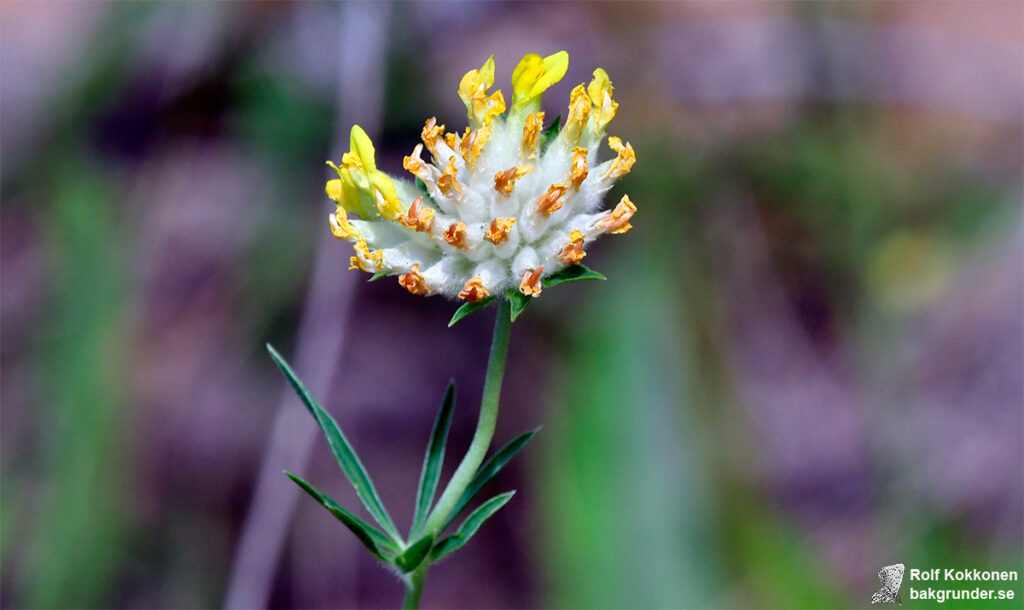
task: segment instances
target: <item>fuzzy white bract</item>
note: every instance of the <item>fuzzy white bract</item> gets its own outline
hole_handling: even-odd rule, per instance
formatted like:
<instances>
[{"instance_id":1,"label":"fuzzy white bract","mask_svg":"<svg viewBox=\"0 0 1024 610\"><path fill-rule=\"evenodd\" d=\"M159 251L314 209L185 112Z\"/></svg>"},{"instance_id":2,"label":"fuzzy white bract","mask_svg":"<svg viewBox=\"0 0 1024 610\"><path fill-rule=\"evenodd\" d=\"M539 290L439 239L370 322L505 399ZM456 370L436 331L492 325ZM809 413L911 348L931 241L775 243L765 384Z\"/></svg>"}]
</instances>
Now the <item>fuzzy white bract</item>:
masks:
<instances>
[{"instance_id":1,"label":"fuzzy white bract","mask_svg":"<svg viewBox=\"0 0 1024 610\"><path fill-rule=\"evenodd\" d=\"M416 178L416 182L391 178L376 168L373 144L359 126L351 128L351 149L334 168L339 176L326 184L326 192L338 205L329 222L334 236L354 243L353 269L399 276L399 283L414 295L441 294L474 302L515 289L530 297L540 295L542 279L582 260L587 245L604 233L625 233L636 207L625 195L612 210L600 210L603 196L619 178L628 173L636 158L632 146L612 136L606 141L616 156L601 163L597 152L618 105L612 98L613 87L604 69L596 69L591 83L573 88L566 118L559 131L544 127L544 112L540 111L541 93L565 75L569 55L563 51L547 57L531 54L523 58L512 75L513 99L508 111L501 91L488 92L495 82L493 56L479 69L465 74L458 91L466 105L470 124L462 134L446 133L433 117L425 123L421 143L404 161L404 168ZM423 160L424 147L431 158Z\"/></svg>"}]
</instances>

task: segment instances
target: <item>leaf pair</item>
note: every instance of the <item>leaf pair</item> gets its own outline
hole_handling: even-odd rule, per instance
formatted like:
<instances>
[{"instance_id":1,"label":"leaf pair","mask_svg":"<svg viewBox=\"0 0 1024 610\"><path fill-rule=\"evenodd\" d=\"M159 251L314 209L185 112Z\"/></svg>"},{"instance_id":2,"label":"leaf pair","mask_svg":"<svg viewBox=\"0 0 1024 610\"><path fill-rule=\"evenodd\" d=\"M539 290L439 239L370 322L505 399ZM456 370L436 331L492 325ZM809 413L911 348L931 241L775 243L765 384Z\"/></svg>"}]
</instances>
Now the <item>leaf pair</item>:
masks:
<instances>
[{"instance_id":1,"label":"leaf pair","mask_svg":"<svg viewBox=\"0 0 1024 610\"><path fill-rule=\"evenodd\" d=\"M284 473L354 533L359 540L374 556L383 561L391 563L400 553L400 549L394 542L377 529L357 517L339 505L335 500L293 473L287 471Z\"/></svg>"},{"instance_id":2,"label":"leaf pair","mask_svg":"<svg viewBox=\"0 0 1024 610\"><path fill-rule=\"evenodd\" d=\"M450 382L433 426L422 469L410 539L420 536L429 516L438 484L455 401L455 382ZM496 475L525 445L539 429L535 429L517 437L492 456L476 473L459 499L453 511L438 533L443 532L468 504L486 483ZM466 544L484 522L509 501L515 492L510 491L490 499L470 514L455 535L444 538L435 544L430 552L431 560L440 559Z\"/></svg>"},{"instance_id":3,"label":"leaf pair","mask_svg":"<svg viewBox=\"0 0 1024 610\"><path fill-rule=\"evenodd\" d=\"M334 419L330 416L309 393L284 359L268 343L267 348L273 360L294 388L309 411L313 415L324 434L335 458L369 513L393 540L401 543L401 537L381 501L367 472L353 449Z\"/></svg>"},{"instance_id":4,"label":"leaf pair","mask_svg":"<svg viewBox=\"0 0 1024 610\"><path fill-rule=\"evenodd\" d=\"M321 428L336 459L367 510L384 531L380 530L351 513L326 494L298 476L286 471L287 476L346 526L374 556L386 563L395 565L402 573L412 572L427 558L440 559L466 544L484 522L506 503L515 492L509 492L492 498L471 513L456 533L436 543L434 535L423 533L438 486L445 448L455 403L455 385L450 382L435 421L425 456L418 489L413 523L409 539L417 541L407 547L383 505L368 474L334 419L316 402L285 360L268 344L267 349L275 363L288 380ZM533 436L535 430L519 436L499 451L480 468L463 494L441 531L451 523L479 491Z\"/></svg>"},{"instance_id":5,"label":"leaf pair","mask_svg":"<svg viewBox=\"0 0 1024 610\"><path fill-rule=\"evenodd\" d=\"M460 527L456 534L443 539L433 546L430 555L432 561L437 561L464 546L484 522L508 502L516 492L510 491L491 498L470 514Z\"/></svg>"},{"instance_id":6,"label":"leaf pair","mask_svg":"<svg viewBox=\"0 0 1024 610\"><path fill-rule=\"evenodd\" d=\"M386 534L354 516L331 498L295 475L287 473L289 477L348 527L373 554L383 560L388 561L387 554L397 555L403 541L394 524L383 505L365 468L334 419L327 413L311 395L288 364L273 347L268 344L267 349L274 362L288 380L323 432L338 463L368 512L383 529Z\"/></svg>"},{"instance_id":7,"label":"leaf pair","mask_svg":"<svg viewBox=\"0 0 1024 610\"><path fill-rule=\"evenodd\" d=\"M606 280L604 275L581 264L576 264L567 267L556 273L542 279L542 286L547 287L552 287L569 282L584 280ZM469 315L478 311L493 303L496 298L492 296L475 302L468 302L462 305L454 314L448 325L450 327ZM510 315L513 323L532 301L533 297L527 296L516 290L511 290L505 295L511 305Z\"/></svg>"}]
</instances>

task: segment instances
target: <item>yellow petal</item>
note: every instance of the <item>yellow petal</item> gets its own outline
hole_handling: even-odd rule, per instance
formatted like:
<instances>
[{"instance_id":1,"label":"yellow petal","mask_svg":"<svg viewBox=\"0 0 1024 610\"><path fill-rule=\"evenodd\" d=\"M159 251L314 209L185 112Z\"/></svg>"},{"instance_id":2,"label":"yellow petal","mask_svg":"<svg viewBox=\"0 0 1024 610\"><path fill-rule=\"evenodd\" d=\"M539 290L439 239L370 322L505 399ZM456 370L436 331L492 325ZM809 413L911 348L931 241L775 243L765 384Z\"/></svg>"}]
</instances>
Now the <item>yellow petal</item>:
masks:
<instances>
[{"instance_id":1,"label":"yellow petal","mask_svg":"<svg viewBox=\"0 0 1024 610\"><path fill-rule=\"evenodd\" d=\"M472 70L466 73L463 77L459 87L459 95L465 104L469 104L474 95L482 89L484 91L494 85L494 76L495 68L494 57L492 54L479 70Z\"/></svg>"},{"instance_id":2,"label":"yellow petal","mask_svg":"<svg viewBox=\"0 0 1024 610\"><path fill-rule=\"evenodd\" d=\"M543 59L543 74L539 80L535 83L531 92L531 97L539 95L551 86L561 80L565 75L567 71L569 61L569 57L567 51L560 51Z\"/></svg>"},{"instance_id":3,"label":"yellow petal","mask_svg":"<svg viewBox=\"0 0 1024 610\"><path fill-rule=\"evenodd\" d=\"M587 88L587 93L593 105L594 127L595 134L599 137L604 133L606 127L615 116L618 108L618 103L612 99L614 88L606 72L598 67L593 73L594 77Z\"/></svg>"},{"instance_id":4,"label":"yellow petal","mask_svg":"<svg viewBox=\"0 0 1024 610\"><path fill-rule=\"evenodd\" d=\"M610 164L603 177L607 179L617 180L628 173L636 161L636 155L634 150L630 143L623 144L620 138L613 136L608 138L608 143L610 148L617 153L617 157Z\"/></svg>"},{"instance_id":5,"label":"yellow petal","mask_svg":"<svg viewBox=\"0 0 1024 610\"><path fill-rule=\"evenodd\" d=\"M513 72L512 81L514 91L513 102L513 108L522 107L534 101L546 90L565 76L568 66L568 54L565 50L556 53L543 58L536 54L527 54L519 63Z\"/></svg>"},{"instance_id":6,"label":"yellow petal","mask_svg":"<svg viewBox=\"0 0 1024 610\"><path fill-rule=\"evenodd\" d=\"M598 224L598 227L611 234L621 234L629 231L632 227L629 221L633 216L637 210L636 205L629 199L628 195L623 195L620 201L608 216L601 220Z\"/></svg>"},{"instance_id":7,"label":"yellow petal","mask_svg":"<svg viewBox=\"0 0 1024 610\"><path fill-rule=\"evenodd\" d=\"M493 54L479 70L471 70L464 75L459 87L459 95L467 108L469 118L475 126L489 125L495 116L499 115L505 111L504 99L500 90L488 96L487 91L494 83L494 59Z\"/></svg>"},{"instance_id":8,"label":"yellow petal","mask_svg":"<svg viewBox=\"0 0 1024 610\"><path fill-rule=\"evenodd\" d=\"M345 211L355 214L364 219L377 217L378 213L392 220L404 211L393 182L386 174L376 169L375 160L375 152L372 142L363 129L356 124L350 131L350 140L351 150L343 155L340 167L328 161L329 165L337 172L338 179L329 181L325 188L329 197L337 202Z\"/></svg>"},{"instance_id":9,"label":"yellow petal","mask_svg":"<svg viewBox=\"0 0 1024 610\"><path fill-rule=\"evenodd\" d=\"M587 91L592 103L596 106L600 106L603 100L603 95L606 90L609 95L612 95L614 89L610 80L605 70L601 68L597 68L593 73L594 78L587 87Z\"/></svg>"},{"instance_id":10,"label":"yellow petal","mask_svg":"<svg viewBox=\"0 0 1024 610\"><path fill-rule=\"evenodd\" d=\"M528 94L533 84L537 79L537 75L543 66L543 60L540 55L531 53L524 56L517 65L513 72L512 78L512 82L514 93L514 104L522 96Z\"/></svg>"},{"instance_id":11,"label":"yellow petal","mask_svg":"<svg viewBox=\"0 0 1024 610\"><path fill-rule=\"evenodd\" d=\"M521 144L520 156L526 159L532 159L536 158L539 151L539 136L543 129L543 121L545 114L542 110L527 116L524 127Z\"/></svg>"},{"instance_id":12,"label":"yellow petal","mask_svg":"<svg viewBox=\"0 0 1024 610\"><path fill-rule=\"evenodd\" d=\"M586 148L577 146L573 148L570 167L569 180L570 185L578 191L582 183L588 175L589 171L587 157L588 152Z\"/></svg>"},{"instance_id":13,"label":"yellow petal","mask_svg":"<svg viewBox=\"0 0 1024 610\"><path fill-rule=\"evenodd\" d=\"M363 129L357 125L353 125L350 134L350 149L360 161L363 167L368 171L376 170L375 159L375 150L371 140Z\"/></svg>"},{"instance_id":14,"label":"yellow petal","mask_svg":"<svg viewBox=\"0 0 1024 610\"><path fill-rule=\"evenodd\" d=\"M578 142L583 130L587 123L591 114L592 104L586 92L584 85L580 84L572 90L570 97L569 111L563 131L563 135L569 143L574 145Z\"/></svg>"},{"instance_id":15,"label":"yellow petal","mask_svg":"<svg viewBox=\"0 0 1024 610\"><path fill-rule=\"evenodd\" d=\"M344 240L349 240L362 237L348 220L345 210L339 206L329 217L329 222L332 233L336 238Z\"/></svg>"},{"instance_id":16,"label":"yellow petal","mask_svg":"<svg viewBox=\"0 0 1024 610\"><path fill-rule=\"evenodd\" d=\"M342 184L340 179L333 179L326 182L325 191L329 198L340 204L342 198Z\"/></svg>"}]
</instances>

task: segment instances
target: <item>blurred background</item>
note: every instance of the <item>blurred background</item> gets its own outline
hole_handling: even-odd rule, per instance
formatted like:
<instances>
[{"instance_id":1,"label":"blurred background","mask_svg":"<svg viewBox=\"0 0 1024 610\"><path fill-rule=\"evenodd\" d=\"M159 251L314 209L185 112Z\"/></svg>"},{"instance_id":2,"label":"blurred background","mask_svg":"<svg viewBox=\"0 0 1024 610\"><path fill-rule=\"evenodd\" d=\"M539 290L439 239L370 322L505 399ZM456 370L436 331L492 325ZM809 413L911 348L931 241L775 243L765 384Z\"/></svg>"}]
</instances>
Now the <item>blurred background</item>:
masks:
<instances>
[{"instance_id":1,"label":"blurred background","mask_svg":"<svg viewBox=\"0 0 1024 610\"><path fill-rule=\"evenodd\" d=\"M1024 143L1024 5L1018 2L567 3L5 2L0 5L2 368L1 606L8 607L395 607L402 588L332 517L290 485L280 471L293 470L354 509L359 505L301 404L285 387L262 345L275 344L347 431L397 521L407 524L431 422L449 376L460 388L445 474L451 473L473 432L491 325L488 313L445 328L456 303L412 297L394 284L346 270L350 247L328 236L325 159L340 159L351 123L361 123L376 141L379 165L397 176L427 117L461 128L466 118L456 91L461 75L495 53L502 89L523 53L570 51L570 73L544 97L549 118L565 110L569 90L601 65L611 75L621 107L610 132L634 143L639 162L609 198L628 192L639 208L631 234L598 242L585 261L610 279L551 290L515 325L496 443L541 424L543 431L489 488L520 491L465 549L430 571L425 607L835 608L867 606L882 565L1016 569L1024 562L1024 240L1022 234Z\"/></svg>"}]
</instances>

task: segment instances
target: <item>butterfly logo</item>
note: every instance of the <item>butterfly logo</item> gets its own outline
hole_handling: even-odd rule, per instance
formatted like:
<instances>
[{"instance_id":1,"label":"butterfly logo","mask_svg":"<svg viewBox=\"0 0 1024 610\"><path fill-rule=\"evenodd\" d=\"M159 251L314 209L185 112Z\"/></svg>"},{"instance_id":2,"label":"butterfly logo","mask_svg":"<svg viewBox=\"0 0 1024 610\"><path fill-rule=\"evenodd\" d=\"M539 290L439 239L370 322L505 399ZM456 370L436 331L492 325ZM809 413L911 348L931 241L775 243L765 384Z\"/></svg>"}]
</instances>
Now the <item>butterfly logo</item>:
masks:
<instances>
[{"instance_id":1,"label":"butterfly logo","mask_svg":"<svg viewBox=\"0 0 1024 610\"><path fill-rule=\"evenodd\" d=\"M881 583L882 588L873 594L871 600L871 604L884 603L888 604L895 603L902 606L902 601L899 595L899 590L903 579L905 568L904 564L900 563L884 567L878 572L878 577Z\"/></svg>"}]
</instances>

